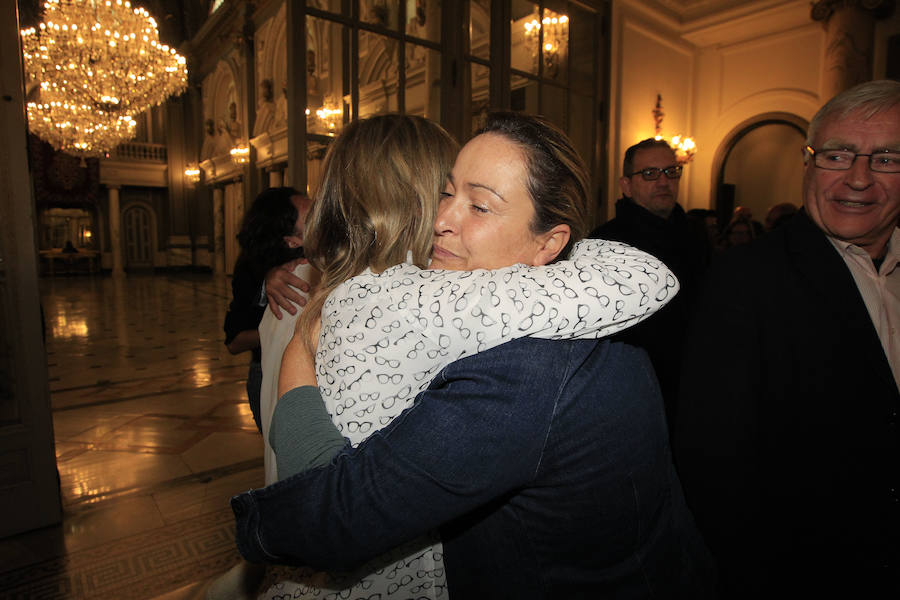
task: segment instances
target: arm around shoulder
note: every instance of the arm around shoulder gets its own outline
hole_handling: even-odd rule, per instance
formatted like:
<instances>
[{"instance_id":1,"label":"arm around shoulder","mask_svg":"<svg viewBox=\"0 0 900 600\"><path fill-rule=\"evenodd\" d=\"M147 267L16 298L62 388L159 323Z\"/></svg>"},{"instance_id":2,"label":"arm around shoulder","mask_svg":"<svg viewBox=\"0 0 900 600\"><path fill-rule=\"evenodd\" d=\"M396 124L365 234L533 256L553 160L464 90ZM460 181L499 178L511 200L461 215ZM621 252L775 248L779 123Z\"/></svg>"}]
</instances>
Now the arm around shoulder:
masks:
<instances>
[{"instance_id":1,"label":"arm around shoulder","mask_svg":"<svg viewBox=\"0 0 900 600\"><path fill-rule=\"evenodd\" d=\"M516 488L533 475L550 421L557 378L542 369L510 367L530 364L533 349L521 344L508 344L494 350L489 360L464 359L448 367L417 400L416 404L356 448L345 448L330 464L234 498L239 549L248 560L301 563L327 569L349 569L404 542L409 541ZM523 398L543 398L543 402L523 402Z\"/></svg>"}]
</instances>

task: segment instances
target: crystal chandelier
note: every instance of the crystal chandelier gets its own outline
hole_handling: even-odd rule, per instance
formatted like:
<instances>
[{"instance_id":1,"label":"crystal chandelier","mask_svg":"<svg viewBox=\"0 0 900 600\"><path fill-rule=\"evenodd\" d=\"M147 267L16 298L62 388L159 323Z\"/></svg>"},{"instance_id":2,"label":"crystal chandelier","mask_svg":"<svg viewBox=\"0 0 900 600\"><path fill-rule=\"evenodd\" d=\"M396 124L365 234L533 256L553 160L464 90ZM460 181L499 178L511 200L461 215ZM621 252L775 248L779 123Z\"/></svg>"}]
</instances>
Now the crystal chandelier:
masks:
<instances>
[{"instance_id":1,"label":"crystal chandelier","mask_svg":"<svg viewBox=\"0 0 900 600\"><path fill-rule=\"evenodd\" d=\"M183 91L187 82L186 60L173 49L159 42L156 22L144 8L133 8L127 0L48 0L45 4L44 21L38 27L21 31L26 78L39 86L40 99L28 103L29 124L33 132L59 149L75 154L99 155L135 135L134 116L153 105L158 105L171 95Z\"/></svg>"},{"instance_id":2,"label":"crystal chandelier","mask_svg":"<svg viewBox=\"0 0 900 600\"><path fill-rule=\"evenodd\" d=\"M524 23L524 27L526 39L530 38L539 39L543 36L543 43L541 47L545 66L551 77L555 77L562 61L567 53L569 33L569 19L567 15L558 13L545 8L543 12L544 16L539 20L538 8L536 6L532 19ZM533 59L537 59L537 47L535 44L532 55Z\"/></svg>"}]
</instances>

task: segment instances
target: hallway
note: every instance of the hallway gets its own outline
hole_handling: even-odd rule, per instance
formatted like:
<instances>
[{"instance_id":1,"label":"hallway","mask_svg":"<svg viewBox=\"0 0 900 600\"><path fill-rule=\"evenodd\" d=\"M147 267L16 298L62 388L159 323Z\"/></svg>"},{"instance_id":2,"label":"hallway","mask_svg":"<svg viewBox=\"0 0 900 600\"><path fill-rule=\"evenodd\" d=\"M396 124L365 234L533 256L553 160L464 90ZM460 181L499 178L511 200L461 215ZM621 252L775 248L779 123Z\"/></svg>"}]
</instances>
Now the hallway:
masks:
<instances>
[{"instance_id":1,"label":"hallway","mask_svg":"<svg viewBox=\"0 0 900 600\"><path fill-rule=\"evenodd\" d=\"M230 280L208 274L130 275L118 280L105 276L42 279L40 283L45 322L49 381L64 517L61 525L0 540L0 598L152 598L224 571L237 561L229 496L263 483L262 442L251 416L244 387L249 355L230 356L224 345L222 326L230 297Z\"/></svg>"}]
</instances>

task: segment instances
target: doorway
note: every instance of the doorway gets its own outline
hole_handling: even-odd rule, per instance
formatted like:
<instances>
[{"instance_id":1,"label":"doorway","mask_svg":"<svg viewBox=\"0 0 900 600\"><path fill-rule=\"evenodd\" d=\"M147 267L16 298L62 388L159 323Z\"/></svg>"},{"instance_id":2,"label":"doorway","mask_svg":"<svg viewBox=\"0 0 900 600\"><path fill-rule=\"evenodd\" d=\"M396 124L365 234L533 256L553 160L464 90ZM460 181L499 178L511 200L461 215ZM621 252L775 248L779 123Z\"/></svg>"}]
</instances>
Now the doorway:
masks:
<instances>
[{"instance_id":1,"label":"doorway","mask_svg":"<svg viewBox=\"0 0 900 600\"><path fill-rule=\"evenodd\" d=\"M153 268L153 240L152 236L155 229L153 225L153 216L151 210L142 204L132 204L126 208L123 214L123 240L125 248L125 269L130 270L144 270Z\"/></svg>"},{"instance_id":2,"label":"doorway","mask_svg":"<svg viewBox=\"0 0 900 600\"><path fill-rule=\"evenodd\" d=\"M720 223L728 223L735 208L745 207L751 210L754 220L762 222L768 210L776 204L791 203L799 208L802 204L802 187L803 165L801 151L805 141L805 125L794 119L761 119L743 127L726 142L726 151L719 170L716 205Z\"/></svg>"}]
</instances>

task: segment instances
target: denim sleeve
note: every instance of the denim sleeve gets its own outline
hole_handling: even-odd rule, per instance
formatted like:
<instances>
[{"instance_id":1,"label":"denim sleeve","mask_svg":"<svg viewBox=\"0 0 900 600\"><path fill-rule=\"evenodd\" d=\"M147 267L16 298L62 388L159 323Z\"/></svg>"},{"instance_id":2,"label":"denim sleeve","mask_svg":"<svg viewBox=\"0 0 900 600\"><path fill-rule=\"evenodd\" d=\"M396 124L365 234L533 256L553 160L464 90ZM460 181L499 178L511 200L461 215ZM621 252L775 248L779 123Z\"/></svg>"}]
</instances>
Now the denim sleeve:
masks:
<instances>
[{"instance_id":1,"label":"denim sleeve","mask_svg":"<svg viewBox=\"0 0 900 600\"><path fill-rule=\"evenodd\" d=\"M240 553L249 561L308 565L327 570L348 570L406 541L411 540L516 489L533 479L539 467L543 448L568 368L567 342L557 342L560 352L536 359L529 344L513 342L449 365L419 397L414 405L354 449L347 447L329 465L298 474L261 490L254 490L232 498Z\"/></svg>"}]
</instances>

